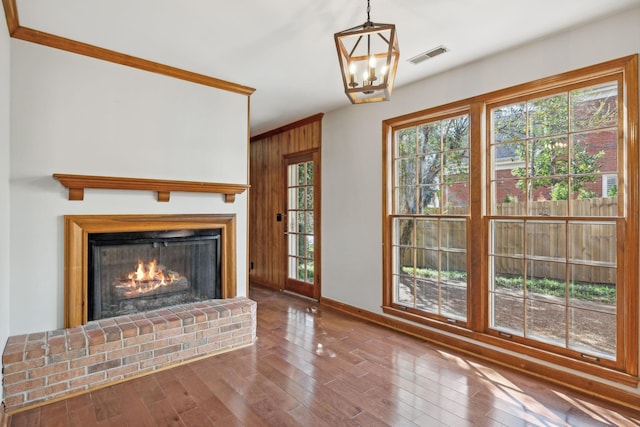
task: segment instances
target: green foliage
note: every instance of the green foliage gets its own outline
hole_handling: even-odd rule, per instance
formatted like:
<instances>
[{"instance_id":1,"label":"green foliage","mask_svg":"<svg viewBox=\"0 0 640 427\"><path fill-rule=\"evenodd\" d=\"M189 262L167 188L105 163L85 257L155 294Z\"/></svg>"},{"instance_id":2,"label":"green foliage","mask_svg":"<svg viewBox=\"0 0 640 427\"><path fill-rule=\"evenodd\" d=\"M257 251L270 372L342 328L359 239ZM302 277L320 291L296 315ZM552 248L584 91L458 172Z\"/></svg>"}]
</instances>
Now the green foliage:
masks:
<instances>
[{"instance_id":1,"label":"green foliage","mask_svg":"<svg viewBox=\"0 0 640 427\"><path fill-rule=\"evenodd\" d=\"M561 94L503 107L494 112L494 125L497 142L515 142L515 150L519 160L524 162L523 166L515 167L512 171L513 175L520 178L516 186L532 198L534 190L541 188L550 188L552 200L567 200L574 193L578 199L594 197L595 193L585 190L585 184L596 180L595 174L600 172L600 160L604 155L603 151L591 155L578 140L567 140L569 124L573 119L572 129L593 129L611 125L617 116L617 110L607 98L591 105L587 101L593 89L587 89ZM569 104L581 112L569 111ZM570 190L568 177L570 173L572 177Z\"/></svg>"},{"instance_id":2,"label":"green foliage","mask_svg":"<svg viewBox=\"0 0 640 427\"><path fill-rule=\"evenodd\" d=\"M305 270L305 265L303 264L298 265L297 270L297 277L299 280L303 280L307 281L310 280L308 279L313 280L314 276L314 266L312 262L308 262L306 265L306 269Z\"/></svg>"},{"instance_id":3,"label":"green foliage","mask_svg":"<svg viewBox=\"0 0 640 427\"><path fill-rule=\"evenodd\" d=\"M599 302L606 304L616 304L616 286L609 284L590 283L584 282L571 282L568 289L571 297L588 301ZM564 297L567 291L566 282L547 278L532 278L526 278L527 292L560 297ZM494 278L495 288L522 291L524 284L522 276L498 276Z\"/></svg>"},{"instance_id":4,"label":"green foliage","mask_svg":"<svg viewBox=\"0 0 640 427\"><path fill-rule=\"evenodd\" d=\"M436 269L428 268L415 268L407 266L403 266L401 269L403 273L409 275L413 276L414 275L418 278L423 278L438 279L438 272ZM466 271L460 271L451 270L447 271L440 271L441 278L452 280L461 281L466 281L467 277Z\"/></svg>"},{"instance_id":5,"label":"green foliage","mask_svg":"<svg viewBox=\"0 0 640 427\"><path fill-rule=\"evenodd\" d=\"M442 201L442 192L443 184L452 184L462 182L468 182L469 166L469 115L465 115L436 121L399 130L395 135L396 181L402 188L399 201L398 213L409 214L441 213L441 206L437 204L436 200Z\"/></svg>"},{"instance_id":6,"label":"green foliage","mask_svg":"<svg viewBox=\"0 0 640 427\"><path fill-rule=\"evenodd\" d=\"M573 298L612 305L616 303L616 286L611 284L607 284L580 282L571 282L568 287L569 295ZM527 292L560 297L565 297L567 290L566 282L554 279L546 278L529 277L526 281ZM514 276L498 276L494 278L495 288L522 291L524 287L524 281L522 276L512 275ZM404 265L401 269L403 274L414 276L419 278L438 279L438 270L430 268L415 268ZM440 271L440 278L450 280L463 281L467 281L467 273L464 271Z\"/></svg>"},{"instance_id":7,"label":"green foliage","mask_svg":"<svg viewBox=\"0 0 640 427\"><path fill-rule=\"evenodd\" d=\"M516 185L522 191L531 193L538 188L551 188L551 200L567 200L569 196L568 174L570 164L572 177L571 192L577 194L577 199L584 199L594 197L596 193L586 190L585 183L595 182L596 178L593 174L599 173L599 161L604 155L604 150L594 154L590 154L577 142L572 147L572 158L569 163L567 145L553 140L544 139L529 144L529 154L525 150L526 144L519 144L516 150L521 160L525 160L529 163L523 167L517 167L512 170L513 175L521 178Z\"/></svg>"},{"instance_id":8,"label":"green foliage","mask_svg":"<svg viewBox=\"0 0 640 427\"><path fill-rule=\"evenodd\" d=\"M568 186L564 185L555 185L552 187L551 194L551 199L554 200L567 200L568 198Z\"/></svg>"},{"instance_id":9,"label":"green foliage","mask_svg":"<svg viewBox=\"0 0 640 427\"><path fill-rule=\"evenodd\" d=\"M614 185L607 189L607 196L610 197L616 197L618 194L618 189L617 185Z\"/></svg>"}]
</instances>

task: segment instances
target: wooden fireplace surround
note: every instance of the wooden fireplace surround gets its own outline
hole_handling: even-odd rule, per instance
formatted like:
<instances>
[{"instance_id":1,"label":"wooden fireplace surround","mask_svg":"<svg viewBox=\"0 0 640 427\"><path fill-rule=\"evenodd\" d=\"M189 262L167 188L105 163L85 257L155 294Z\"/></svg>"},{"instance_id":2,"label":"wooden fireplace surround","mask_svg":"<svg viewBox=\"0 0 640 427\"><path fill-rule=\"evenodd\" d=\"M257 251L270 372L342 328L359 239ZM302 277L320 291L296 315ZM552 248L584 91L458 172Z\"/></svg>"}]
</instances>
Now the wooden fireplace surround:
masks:
<instances>
[{"instance_id":1,"label":"wooden fireplace surround","mask_svg":"<svg viewBox=\"0 0 640 427\"><path fill-rule=\"evenodd\" d=\"M236 219L234 214L171 214L167 215L65 215L64 220L64 287L65 291L64 304L64 317L65 329L86 324L88 320L88 236L91 233L145 231L156 231L190 229L220 229L222 254L221 288L222 298L231 298L236 296Z\"/></svg>"}]
</instances>

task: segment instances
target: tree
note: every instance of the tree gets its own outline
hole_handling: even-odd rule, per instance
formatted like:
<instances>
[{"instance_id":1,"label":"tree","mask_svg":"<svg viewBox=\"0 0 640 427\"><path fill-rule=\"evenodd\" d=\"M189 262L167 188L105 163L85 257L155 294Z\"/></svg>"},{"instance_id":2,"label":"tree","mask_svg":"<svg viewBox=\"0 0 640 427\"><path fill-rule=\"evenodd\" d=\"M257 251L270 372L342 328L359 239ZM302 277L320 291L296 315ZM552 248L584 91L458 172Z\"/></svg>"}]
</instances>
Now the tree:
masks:
<instances>
[{"instance_id":1,"label":"tree","mask_svg":"<svg viewBox=\"0 0 640 427\"><path fill-rule=\"evenodd\" d=\"M595 193L585 188L585 183L597 181L594 174L599 173L599 165L598 160L604 155L604 151L600 151L594 154L590 154L579 144L573 144L572 149L572 160L568 161L568 148L566 142L559 142L545 138L532 142L529 146L528 167L517 167L512 170L512 174L521 178L518 182L517 187L524 192L528 191L531 198L535 189L542 188L549 188L551 200L567 200L569 196L568 169L570 164L572 169L571 191L578 199L582 199L595 197ZM524 149L520 145L516 150L522 160L528 159ZM532 179L524 179L528 176L536 178Z\"/></svg>"},{"instance_id":2,"label":"tree","mask_svg":"<svg viewBox=\"0 0 640 427\"><path fill-rule=\"evenodd\" d=\"M500 142L515 141L515 153L524 165L513 168L511 174L520 178L516 186L532 200L535 189L548 188L552 200L567 200L570 196L568 176L571 175L571 194L575 194L577 198L592 198L596 194L588 189L584 184L597 181L595 174L599 173L599 161L604 155L604 151L589 153L577 139L570 143L567 139L570 120L574 119L573 128L582 129L598 128L617 117L617 110L610 108L610 100L603 98L596 101L578 103L584 95L578 92L572 94L573 108L580 107L585 111L572 111L573 117L569 116L569 94L565 93L535 100L511 105L497 110L494 117L495 132Z\"/></svg>"},{"instance_id":3,"label":"tree","mask_svg":"<svg viewBox=\"0 0 640 427\"><path fill-rule=\"evenodd\" d=\"M410 127L400 130L396 135L396 169L398 190L397 195L397 213L408 214L441 213L440 206L435 206L436 197L441 202L443 185L459 182L468 182L469 147L469 115L461 116ZM412 244L412 235L414 228L414 221L409 219L401 219L399 245L408 246ZM401 260L408 265L410 260Z\"/></svg>"},{"instance_id":4,"label":"tree","mask_svg":"<svg viewBox=\"0 0 640 427\"><path fill-rule=\"evenodd\" d=\"M404 129L398 132L397 138L397 155L398 159L396 164L398 179L398 185L402 187L400 192L399 211L403 213L416 214L426 213L433 208L436 198L442 200L442 184L450 184L454 182L468 181L468 146L469 142L468 135L469 117L465 115L457 117L429 123Z\"/></svg>"}]
</instances>

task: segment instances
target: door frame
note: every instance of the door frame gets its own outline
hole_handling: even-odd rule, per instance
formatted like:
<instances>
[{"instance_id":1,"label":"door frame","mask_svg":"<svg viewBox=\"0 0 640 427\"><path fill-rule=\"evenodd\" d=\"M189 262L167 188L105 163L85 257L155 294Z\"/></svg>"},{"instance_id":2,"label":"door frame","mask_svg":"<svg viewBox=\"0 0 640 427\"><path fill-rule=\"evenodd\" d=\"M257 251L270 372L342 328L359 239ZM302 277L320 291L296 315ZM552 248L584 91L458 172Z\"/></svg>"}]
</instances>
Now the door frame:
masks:
<instances>
[{"instance_id":1,"label":"door frame","mask_svg":"<svg viewBox=\"0 0 640 427\"><path fill-rule=\"evenodd\" d=\"M284 187L282 203L282 208L287 220L283 222L283 238L288 239L287 228L288 226L288 166L293 163L297 163L312 160L314 165L313 175L314 179L313 185L314 199L314 206L313 210L314 220L314 227L313 231L314 235L314 272L312 285L289 278L289 270L288 265L289 259L289 251L288 240L285 243L285 249L283 260L285 275L284 291L288 291L317 300L321 298L321 187L321 171L320 148L316 148L283 155L282 162L283 166L282 168L283 172L282 181Z\"/></svg>"}]
</instances>

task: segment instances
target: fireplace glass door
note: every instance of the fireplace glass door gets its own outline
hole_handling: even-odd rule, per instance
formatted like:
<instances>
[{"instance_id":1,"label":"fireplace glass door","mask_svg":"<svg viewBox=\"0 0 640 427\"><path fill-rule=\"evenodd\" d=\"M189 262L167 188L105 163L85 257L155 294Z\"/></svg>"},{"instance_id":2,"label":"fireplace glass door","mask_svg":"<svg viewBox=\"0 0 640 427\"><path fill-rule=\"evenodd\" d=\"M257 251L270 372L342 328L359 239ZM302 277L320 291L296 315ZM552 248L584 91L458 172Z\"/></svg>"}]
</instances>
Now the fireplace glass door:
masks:
<instances>
[{"instance_id":1,"label":"fireplace glass door","mask_svg":"<svg viewBox=\"0 0 640 427\"><path fill-rule=\"evenodd\" d=\"M180 230L151 232L97 233L89 235L88 320L94 320L132 314L174 305L194 302L221 297L221 275L220 232L217 228L208 230Z\"/></svg>"}]
</instances>

